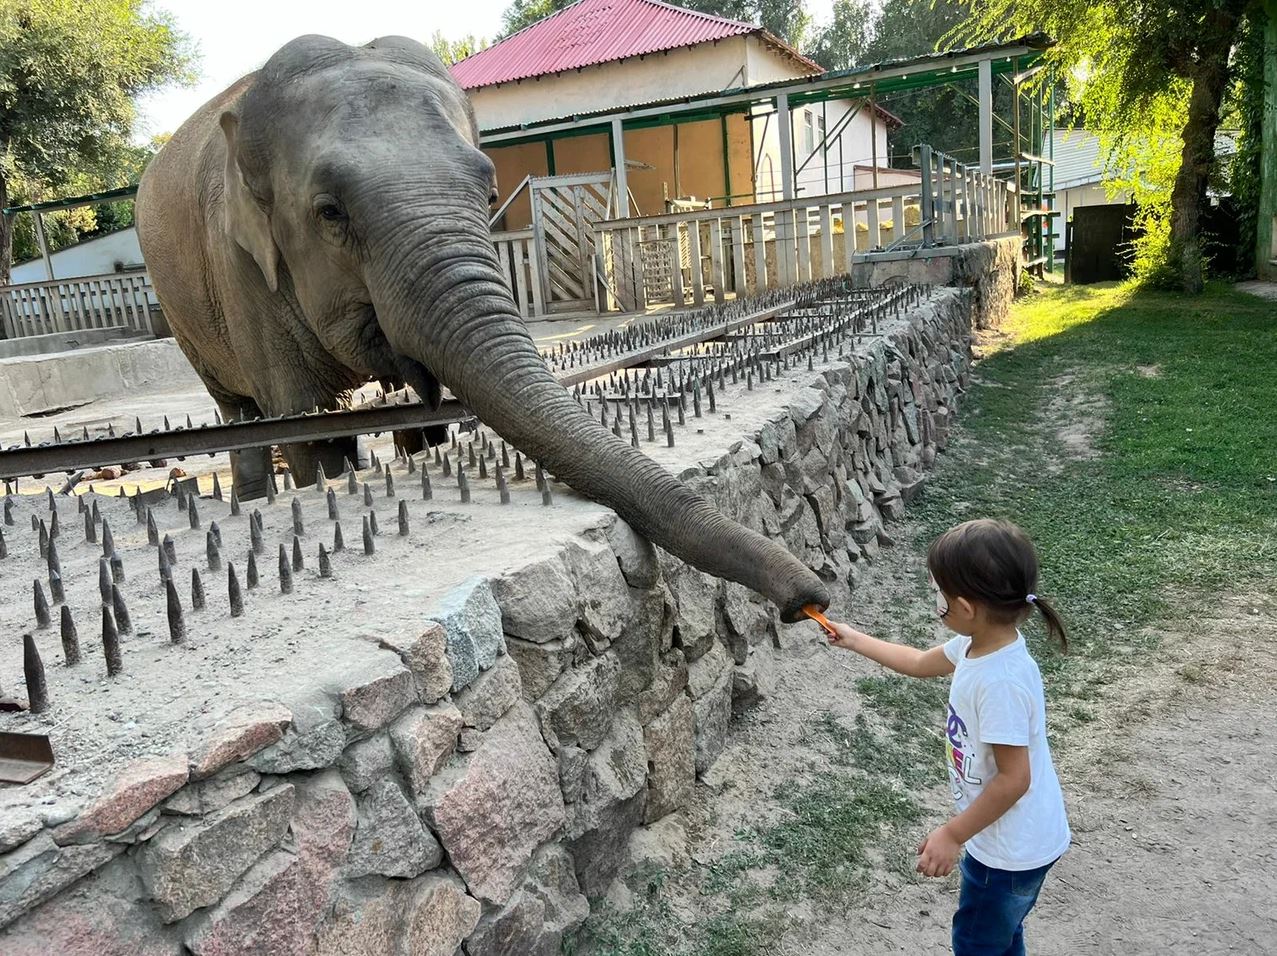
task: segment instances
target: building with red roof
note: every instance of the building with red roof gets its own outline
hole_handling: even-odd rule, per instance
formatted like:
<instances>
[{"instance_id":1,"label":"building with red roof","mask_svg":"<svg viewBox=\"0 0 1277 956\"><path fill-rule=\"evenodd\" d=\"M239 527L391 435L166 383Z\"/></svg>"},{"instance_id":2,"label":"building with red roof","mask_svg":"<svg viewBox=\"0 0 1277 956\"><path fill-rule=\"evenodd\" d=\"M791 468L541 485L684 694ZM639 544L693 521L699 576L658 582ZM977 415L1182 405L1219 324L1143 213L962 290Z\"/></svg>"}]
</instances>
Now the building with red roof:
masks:
<instances>
[{"instance_id":1,"label":"building with red roof","mask_svg":"<svg viewBox=\"0 0 1277 956\"><path fill-rule=\"evenodd\" d=\"M610 113L759 85L819 76L824 70L762 27L685 9L659 0L581 0L452 66L452 74L471 97L481 131L509 130L556 119ZM738 205L781 198L781 141L775 111L763 105L733 112L688 113L685 109L661 122L627 123L623 132L631 215L664 213L671 200L711 201L716 205ZM866 109L863 100L831 100L792 111L792 139L799 195L823 195L855 188L856 176L887 165L887 128L900 122L882 109ZM612 170L615 151L609 132L599 131L555 139L531 136L524 141L484 147L496 166L503 199L526 178ZM531 208L526 196L517 196L507 209L503 225L517 229L531 223Z\"/></svg>"}]
</instances>

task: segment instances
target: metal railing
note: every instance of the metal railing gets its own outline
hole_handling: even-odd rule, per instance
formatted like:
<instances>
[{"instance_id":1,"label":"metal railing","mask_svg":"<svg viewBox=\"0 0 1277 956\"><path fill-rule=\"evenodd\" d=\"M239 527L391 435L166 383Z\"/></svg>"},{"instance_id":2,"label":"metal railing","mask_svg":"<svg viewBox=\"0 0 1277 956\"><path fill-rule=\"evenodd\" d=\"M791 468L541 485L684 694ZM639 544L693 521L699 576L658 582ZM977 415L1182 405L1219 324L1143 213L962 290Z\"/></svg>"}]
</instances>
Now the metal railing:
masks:
<instances>
[{"instance_id":1,"label":"metal railing","mask_svg":"<svg viewBox=\"0 0 1277 956\"><path fill-rule=\"evenodd\" d=\"M148 273L133 272L41 281L0 287L0 323L5 337L11 339L34 336L123 326L142 334L156 334L150 314L154 296Z\"/></svg>"},{"instance_id":2,"label":"metal railing","mask_svg":"<svg viewBox=\"0 0 1277 956\"><path fill-rule=\"evenodd\" d=\"M918 182L785 201L602 222L594 227L616 307L637 312L657 304L701 305L710 297L721 303L728 294L749 295L852 272L853 264L880 256L904 254L904 249L951 245L1018 233L1013 186L922 145L914 152L919 171Z\"/></svg>"}]
</instances>

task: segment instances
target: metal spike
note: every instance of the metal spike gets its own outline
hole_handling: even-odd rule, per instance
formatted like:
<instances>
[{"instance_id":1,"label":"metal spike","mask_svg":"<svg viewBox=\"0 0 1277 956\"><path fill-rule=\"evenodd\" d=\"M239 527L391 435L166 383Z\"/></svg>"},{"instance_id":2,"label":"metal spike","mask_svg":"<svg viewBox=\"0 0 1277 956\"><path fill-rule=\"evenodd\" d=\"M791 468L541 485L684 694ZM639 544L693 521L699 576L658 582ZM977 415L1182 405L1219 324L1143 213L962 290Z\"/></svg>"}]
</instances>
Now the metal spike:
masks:
<instances>
[{"instance_id":1,"label":"metal spike","mask_svg":"<svg viewBox=\"0 0 1277 956\"><path fill-rule=\"evenodd\" d=\"M50 540L56 539L60 534L60 519L59 514L56 509L52 513L48 529L48 532Z\"/></svg>"},{"instance_id":2,"label":"metal spike","mask_svg":"<svg viewBox=\"0 0 1277 956\"><path fill-rule=\"evenodd\" d=\"M228 588L229 610L232 619L243 615L243 598L233 564L228 562L227 566L228 578L227 576Z\"/></svg>"},{"instance_id":3,"label":"metal spike","mask_svg":"<svg viewBox=\"0 0 1277 956\"><path fill-rule=\"evenodd\" d=\"M292 571L299 572L304 569L304 561L299 537L294 534L292 552Z\"/></svg>"},{"instance_id":4,"label":"metal spike","mask_svg":"<svg viewBox=\"0 0 1277 956\"><path fill-rule=\"evenodd\" d=\"M444 477L451 477L452 472L450 458L449 456L445 455L442 462L442 472Z\"/></svg>"},{"instance_id":5,"label":"metal spike","mask_svg":"<svg viewBox=\"0 0 1277 956\"><path fill-rule=\"evenodd\" d=\"M53 604L56 605L63 604L65 600L65 595L63 590L61 574L57 571L51 570L49 574L50 593Z\"/></svg>"},{"instance_id":6,"label":"metal spike","mask_svg":"<svg viewBox=\"0 0 1277 956\"><path fill-rule=\"evenodd\" d=\"M541 490L543 506L551 506L553 503L553 498L550 485L547 480L543 485Z\"/></svg>"},{"instance_id":7,"label":"metal spike","mask_svg":"<svg viewBox=\"0 0 1277 956\"><path fill-rule=\"evenodd\" d=\"M363 502L365 507L373 507L373 498L369 484L365 482L363 485Z\"/></svg>"},{"instance_id":8,"label":"metal spike","mask_svg":"<svg viewBox=\"0 0 1277 956\"><path fill-rule=\"evenodd\" d=\"M398 532L400 536L408 536L409 532L409 515L406 501L400 500L398 504Z\"/></svg>"},{"instance_id":9,"label":"metal spike","mask_svg":"<svg viewBox=\"0 0 1277 956\"><path fill-rule=\"evenodd\" d=\"M291 476L291 471L285 471L283 474L283 490L288 491L293 489L293 482Z\"/></svg>"},{"instance_id":10,"label":"metal spike","mask_svg":"<svg viewBox=\"0 0 1277 956\"><path fill-rule=\"evenodd\" d=\"M460 498L460 502L464 504L471 502L471 495L468 477L464 471L459 468L457 473Z\"/></svg>"},{"instance_id":11,"label":"metal spike","mask_svg":"<svg viewBox=\"0 0 1277 956\"><path fill-rule=\"evenodd\" d=\"M348 494L353 495L358 493L359 488L359 484L356 473L353 468L348 471Z\"/></svg>"},{"instance_id":12,"label":"metal spike","mask_svg":"<svg viewBox=\"0 0 1277 956\"><path fill-rule=\"evenodd\" d=\"M57 504L50 486L46 485L45 487L46 503L47 508L52 512L57 512Z\"/></svg>"},{"instance_id":13,"label":"metal spike","mask_svg":"<svg viewBox=\"0 0 1277 956\"><path fill-rule=\"evenodd\" d=\"M407 468L407 473L410 475L416 473L416 461L413 455L405 453L405 456Z\"/></svg>"},{"instance_id":14,"label":"metal spike","mask_svg":"<svg viewBox=\"0 0 1277 956\"><path fill-rule=\"evenodd\" d=\"M510 464L507 445L503 439L501 442L501 464L503 468L509 468Z\"/></svg>"},{"instance_id":15,"label":"metal spike","mask_svg":"<svg viewBox=\"0 0 1277 956\"><path fill-rule=\"evenodd\" d=\"M197 568L193 567L191 577L191 605L193 611L199 611L204 609L206 605L205 593L200 575Z\"/></svg>"},{"instance_id":16,"label":"metal spike","mask_svg":"<svg viewBox=\"0 0 1277 956\"><path fill-rule=\"evenodd\" d=\"M250 545L251 553L256 554L261 554L263 550L262 532L259 524L255 521L250 521Z\"/></svg>"},{"instance_id":17,"label":"metal spike","mask_svg":"<svg viewBox=\"0 0 1277 956\"><path fill-rule=\"evenodd\" d=\"M114 553L114 545L113 536L107 520L104 516L102 522L102 529L101 540L103 555L109 557L110 554Z\"/></svg>"},{"instance_id":18,"label":"metal spike","mask_svg":"<svg viewBox=\"0 0 1277 956\"><path fill-rule=\"evenodd\" d=\"M510 503L510 494L503 470L499 465L496 470L496 484L500 499L500 503L505 505Z\"/></svg>"},{"instance_id":19,"label":"metal spike","mask_svg":"<svg viewBox=\"0 0 1277 956\"><path fill-rule=\"evenodd\" d=\"M292 593L292 572L289 563L287 550L282 543L279 546L279 556L278 560L280 592L286 595Z\"/></svg>"},{"instance_id":20,"label":"metal spike","mask_svg":"<svg viewBox=\"0 0 1277 956\"><path fill-rule=\"evenodd\" d=\"M96 527L95 527L91 513L87 510L84 511L84 530L86 543L97 543Z\"/></svg>"},{"instance_id":21,"label":"metal spike","mask_svg":"<svg viewBox=\"0 0 1277 956\"><path fill-rule=\"evenodd\" d=\"M7 543L2 530L0 530L0 559L6 558L8 555Z\"/></svg>"},{"instance_id":22,"label":"metal spike","mask_svg":"<svg viewBox=\"0 0 1277 956\"><path fill-rule=\"evenodd\" d=\"M326 493L328 516L329 520L338 520L339 515L338 511L337 500L334 490L329 488Z\"/></svg>"},{"instance_id":23,"label":"metal spike","mask_svg":"<svg viewBox=\"0 0 1277 956\"><path fill-rule=\"evenodd\" d=\"M6 526L13 526L15 522L13 516L13 501L6 495L3 507L3 521Z\"/></svg>"},{"instance_id":24,"label":"metal spike","mask_svg":"<svg viewBox=\"0 0 1277 956\"><path fill-rule=\"evenodd\" d=\"M216 521L210 522L209 531L212 535L219 549L223 548L223 543L219 525Z\"/></svg>"},{"instance_id":25,"label":"metal spike","mask_svg":"<svg viewBox=\"0 0 1277 956\"><path fill-rule=\"evenodd\" d=\"M319 545L318 560L319 573L321 578L332 578L331 565L329 555L322 541Z\"/></svg>"},{"instance_id":26,"label":"metal spike","mask_svg":"<svg viewBox=\"0 0 1277 956\"><path fill-rule=\"evenodd\" d=\"M171 576L171 566L168 557L167 551L162 547L157 549L158 559L158 567L161 583L166 580Z\"/></svg>"},{"instance_id":27,"label":"metal spike","mask_svg":"<svg viewBox=\"0 0 1277 956\"><path fill-rule=\"evenodd\" d=\"M80 663L82 658L78 640L78 634L70 607L64 604L61 609L60 626L61 638L66 666L72 666Z\"/></svg>"},{"instance_id":28,"label":"metal spike","mask_svg":"<svg viewBox=\"0 0 1277 956\"><path fill-rule=\"evenodd\" d=\"M174 483L176 503L179 511L186 511L188 507L188 503L190 496L186 492L180 481Z\"/></svg>"},{"instance_id":29,"label":"metal spike","mask_svg":"<svg viewBox=\"0 0 1277 956\"><path fill-rule=\"evenodd\" d=\"M344 550L344 542L340 522L334 524L334 542L332 551L334 554Z\"/></svg>"},{"instance_id":30,"label":"metal spike","mask_svg":"<svg viewBox=\"0 0 1277 956\"><path fill-rule=\"evenodd\" d=\"M145 513L145 520L147 532L148 543L154 547L159 544L159 538L158 529L153 514L148 506Z\"/></svg>"},{"instance_id":31,"label":"metal spike","mask_svg":"<svg viewBox=\"0 0 1277 956\"><path fill-rule=\"evenodd\" d=\"M50 572L59 573L61 572L60 560L58 554L56 542L51 540L48 547L46 557L47 566Z\"/></svg>"},{"instance_id":32,"label":"metal spike","mask_svg":"<svg viewBox=\"0 0 1277 956\"><path fill-rule=\"evenodd\" d=\"M294 535L299 536L304 535L304 528L302 508L299 497L293 497L291 504L291 510Z\"/></svg>"},{"instance_id":33,"label":"metal spike","mask_svg":"<svg viewBox=\"0 0 1277 956\"><path fill-rule=\"evenodd\" d=\"M186 637L186 631L180 599L173 581L171 579L166 582L166 609L171 643L180 644L184 642Z\"/></svg>"},{"instance_id":34,"label":"metal spike","mask_svg":"<svg viewBox=\"0 0 1277 956\"><path fill-rule=\"evenodd\" d=\"M121 584L125 582L125 575L121 556L117 553L113 552L109 560L111 569L112 581L115 584Z\"/></svg>"},{"instance_id":35,"label":"metal spike","mask_svg":"<svg viewBox=\"0 0 1277 956\"><path fill-rule=\"evenodd\" d=\"M223 494L218 473L214 471L212 479L212 497L217 500L223 500Z\"/></svg>"},{"instance_id":36,"label":"metal spike","mask_svg":"<svg viewBox=\"0 0 1277 956\"><path fill-rule=\"evenodd\" d=\"M520 481L524 480L525 476L522 457L520 452L516 451L515 456L515 462L514 466L515 470L515 480Z\"/></svg>"},{"instance_id":37,"label":"metal spike","mask_svg":"<svg viewBox=\"0 0 1277 956\"><path fill-rule=\"evenodd\" d=\"M193 495L190 499L188 509L189 525L191 529L200 529L200 519L196 499Z\"/></svg>"},{"instance_id":38,"label":"metal spike","mask_svg":"<svg viewBox=\"0 0 1277 956\"><path fill-rule=\"evenodd\" d=\"M369 512L368 519L369 517L369 525L374 536L379 535L378 521L375 512Z\"/></svg>"},{"instance_id":39,"label":"metal spike","mask_svg":"<svg viewBox=\"0 0 1277 956\"><path fill-rule=\"evenodd\" d=\"M108 676L115 676L124 671L117 627L110 607L103 604L102 611L101 642Z\"/></svg>"},{"instance_id":40,"label":"metal spike","mask_svg":"<svg viewBox=\"0 0 1277 956\"><path fill-rule=\"evenodd\" d=\"M432 499L432 490L430 477L423 466L421 474L421 481L422 499L427 501Z\"/></svg>"},{"instance_id":41,"label":"metal spike","mask_svg":"<svg viewBox=\"0 0 1277 956\"><path fill-rule=\"evenodd\" d=\"M259 583L259 575L257 567L256 555L250 551L248 557L246 571L246 583L249 590L253 590L257 588Z\"/></svg>"},{"instance_id":42,"label":"metal spike","mask_svg":"<svg viewBox=\"0 0 1277 956\"><path fill-rule=\"evenodd\" d=\"M177 564L177 559L174 540L167 533L162 542L163 549L166 553L170 565Z\"/></svg>"},{"instance_id":43,"label":"metal spike","mask_svg":"<svg viewBox=\"0 0 1277 956\"><path fill-rule=\"evenodd\" d=\"M221 570L221 560L220 553L217 542L211 531L206 534L206 557L209 570L215 572Z\"/></svg>"},{"instance_id":44,"label":"metal spike","mask_svg":"<svg viewBox=\"0 0 1277 956\"><path fill-rule=\"evenodd\" d=\"M274 504L277 497L277 491L273 474L268 476L266 487L266 498L268 504Z\"/></svg>"},{"instance_id":45,"label":"metal spike","mask_svg":"<svg viewBox=\"0 0 1277 956\"><path fill-rule=\"evenodd\" d=\"M363 538L364 554L369 557L375 553L375 546L372 532L369 520L369 515L363 515Z\"/></svg>"},{"instance_id":46,"label":"metal spike","mask_svg":"<svg viewBox=\"0 0 1277 956\"><path fill-rule=\"evenodd\" d=\"M119 586L112 584L111 603L114 618L120 634L132 634L133 630L131 622L131 617Z\"/></svg>"},{"instance_id":47,"label":"metal spike","mask_svg":"<svg viewBox=\"0 0 1277 956\"><path fill-rule=\"evenodd\" d=\"M395 497L395 491L393 477L389 470L389 466L388 465L385 474L386 497Z\"/></svg>"},{"instance_id":48,"label":"metal spike","mask_svg":"<svg viewBox=\"0 0 1277 956\"><path fill-rule=\"evenodd\" d=\"M43 664L40 658L33 636L28 633L23 635L23 668L28 697L28 708L30 713L37 714L45 711L49 708L48 689Z\"/></svg>"},{"instance_id":49,"label":"metal spike","mask_svg":"<svg viewBox=\"0 0 1277 956\"><path fill-rule=\"evenodd\" d=\"M481 456L478 462L478 473L480 479L486 479L488 475L486 467L486 459Z\"/></svg>"},{"instance_id":50,"label":"metal spike","mask_svg":"<svg viewBox=\"0 0 1277 956\"><path fill-rule=\"evenodd\" d=\"M535 468L535 483L538 491L543 489L545 484L545 475L541 464L537 461Z\"/></svg>"},{"instance_id":51,"label":"metal spike","mask_svg":"<svg viewBox=\"0 0 1277 956\"><path fill-rule=\"evenodd\" d=\"M230 500L230 516L239 516L241 513L241 507L236 488L233 484L231 491Z\"/></svg>"},{"instance_id":52,"label":"metal spike","mask_svg":"<svg viewBox=\"0 0 1277 956\"><path fill-rule=\"evenodd\" d=\"M315 464L315 490L322 495L324 493L324 489L328 484L328 476L324 474L324 464L322 461Z\"/></svg>"},{"instance_id":53,"label":"metal spike","mask_svg":"<svg viewBox=\"0 0 1277 956\"><path fill-rule=\"evenodd\" d=\"M33 579L33 593L34 611L38 628L42 630L50 627L50 620L49 605L42 585L39 579Z\"/></svg>"}]
</instances>

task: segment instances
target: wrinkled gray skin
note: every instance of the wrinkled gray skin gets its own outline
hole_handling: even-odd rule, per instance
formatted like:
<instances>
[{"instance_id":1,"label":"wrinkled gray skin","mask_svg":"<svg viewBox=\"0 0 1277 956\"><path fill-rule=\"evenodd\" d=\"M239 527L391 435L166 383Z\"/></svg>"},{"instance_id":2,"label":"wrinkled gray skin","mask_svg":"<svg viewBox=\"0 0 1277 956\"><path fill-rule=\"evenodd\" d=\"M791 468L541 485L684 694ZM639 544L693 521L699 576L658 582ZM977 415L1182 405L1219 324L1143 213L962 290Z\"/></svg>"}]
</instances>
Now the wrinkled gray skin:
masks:
<instances>
[{"instance_id":1,"label":"wrinkled gray skin","mask_svg":"<svg viewBox=\"0 0 1277 956\"><path fill-rule=\"evenodd\" d=\"M277 415L339 405L351 389L372 378L409 384L427 401L438 403L441 382L490 426L583 494L611 506L640 533L705 572L742 583L772 599L791 621L805 604L828 605L824 583L782 547L728 519L676 478L592 420L547 371L513 302L489 236L488 210L495 188L493 165L477 148L478 136L469 103L436 56L414 40L388 36L356 49L326 37L306 36L288 43L261 68L210 102L182 126L151 164L138 191L139 238L162 306L179 343L226 415ZM348 445L285 447L294 475L309 484L319 460L335 475ZM232 463L242 498L264 492L266 456L243 454Z\"/></svg>"}]
</instances>

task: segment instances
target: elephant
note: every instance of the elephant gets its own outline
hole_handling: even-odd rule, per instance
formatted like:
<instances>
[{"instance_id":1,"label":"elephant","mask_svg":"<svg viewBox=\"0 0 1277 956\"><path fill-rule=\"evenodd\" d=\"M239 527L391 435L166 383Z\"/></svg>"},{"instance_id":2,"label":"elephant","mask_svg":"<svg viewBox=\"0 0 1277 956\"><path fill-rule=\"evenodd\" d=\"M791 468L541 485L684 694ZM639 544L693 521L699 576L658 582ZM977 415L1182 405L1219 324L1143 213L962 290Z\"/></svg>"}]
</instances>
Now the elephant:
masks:
<instances>
[{"instance_id":1,"label":"elephant","mask_svg":"<svg viewBox=\"0 0 1277 956\"><path fill-rule=\"evenodd\" d=\"M151 162L140 183L136 209L139 238L157 296L178 343L226 416L275 416L338 406L360 385L373 379L410 385L424 401L438 408L442 385L489 426L575 490L613 509L641 535L704 572L743 584L775 602L786 622L801 619L803 606L830 604L825 582L779 544L731 520L669 472L596 422L551 375L517 309L490 236L488 214L496 196L495 167L480 150L477 125L467 98L434 52L412 39L390 36L357 47L313 34L286 43L256 72L239 80L188 118ZM327 444L283 448L295 478L309 485L318 462L337 475L350 448ZM267 455L244 452L232 458L233 477L242 498L265 492Z\"/></svg>"}]
</instances>

